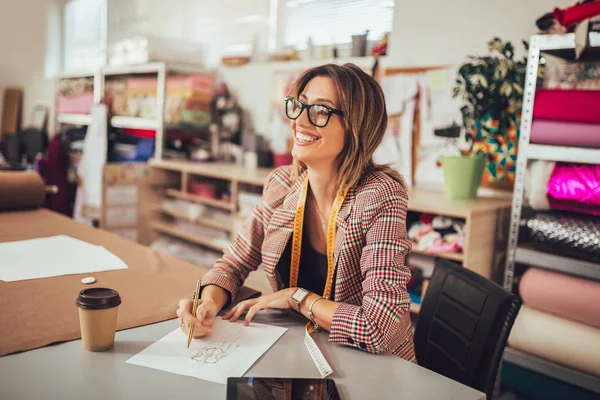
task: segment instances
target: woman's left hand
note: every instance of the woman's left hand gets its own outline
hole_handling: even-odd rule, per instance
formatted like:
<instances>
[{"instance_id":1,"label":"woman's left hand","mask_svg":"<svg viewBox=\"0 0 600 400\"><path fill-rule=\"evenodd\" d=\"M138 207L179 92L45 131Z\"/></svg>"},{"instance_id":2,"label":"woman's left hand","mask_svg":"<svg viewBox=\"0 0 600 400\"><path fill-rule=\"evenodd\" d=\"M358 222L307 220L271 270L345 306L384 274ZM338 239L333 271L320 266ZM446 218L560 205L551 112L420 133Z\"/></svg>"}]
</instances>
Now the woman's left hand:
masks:
<instances>
[{"instance_id":1,"label":"woman's left hand","mask_svg":"<svg viewBox=\"0 0 600 400\"><path fill-rule=\"evenodd\" d=\"M248 311L243 325L248 326L251 320L258 311L265 309L291 309L289 301L291 297L296 290L296 288L288 288L277 292L254 299L246 300L239 303L224 315L223 319L233 322L237 321L244 312Z\"/></svg>"}]
</instances>

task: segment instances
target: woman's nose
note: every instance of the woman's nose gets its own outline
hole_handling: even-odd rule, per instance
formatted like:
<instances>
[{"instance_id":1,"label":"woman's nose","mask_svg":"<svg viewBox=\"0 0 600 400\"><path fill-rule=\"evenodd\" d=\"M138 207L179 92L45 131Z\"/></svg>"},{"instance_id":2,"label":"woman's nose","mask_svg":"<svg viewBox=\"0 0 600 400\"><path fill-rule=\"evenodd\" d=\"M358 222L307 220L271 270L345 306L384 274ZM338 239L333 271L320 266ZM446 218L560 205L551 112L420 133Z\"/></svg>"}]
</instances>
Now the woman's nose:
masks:
<instances>
[{"instance_id":1,"label":"woman's nose","mask_svg":"<svg viewBox=\"0 0 600 400\"><path fill-rule=\"evenodd\" d=\"M308 116L309 112L308 108L304 108L300 115L297 119L297 122L300 126L305 127L311 127L312 125Z\"/></svg>"}]
</instances>

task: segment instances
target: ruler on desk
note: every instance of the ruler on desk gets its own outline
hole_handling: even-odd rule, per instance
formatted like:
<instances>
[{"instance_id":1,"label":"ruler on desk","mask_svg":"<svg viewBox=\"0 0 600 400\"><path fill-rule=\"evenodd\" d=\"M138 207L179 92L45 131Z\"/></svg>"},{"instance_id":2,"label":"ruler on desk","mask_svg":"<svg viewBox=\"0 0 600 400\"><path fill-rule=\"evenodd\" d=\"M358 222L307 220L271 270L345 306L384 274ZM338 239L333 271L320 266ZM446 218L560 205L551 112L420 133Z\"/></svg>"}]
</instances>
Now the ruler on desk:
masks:
<instances>
[{"instance_id":1,"label":"ruler on desk","mask_svg":"<svg viewBox=\"0 0 600 400\"><path fill-rule=\"evenodd\" d=\"M304 342L314 362L322 377L324 378L334 372L331 367L318 347L316 343L307 329L305 329L305 335Z\"/></svg>"}]
</instances>

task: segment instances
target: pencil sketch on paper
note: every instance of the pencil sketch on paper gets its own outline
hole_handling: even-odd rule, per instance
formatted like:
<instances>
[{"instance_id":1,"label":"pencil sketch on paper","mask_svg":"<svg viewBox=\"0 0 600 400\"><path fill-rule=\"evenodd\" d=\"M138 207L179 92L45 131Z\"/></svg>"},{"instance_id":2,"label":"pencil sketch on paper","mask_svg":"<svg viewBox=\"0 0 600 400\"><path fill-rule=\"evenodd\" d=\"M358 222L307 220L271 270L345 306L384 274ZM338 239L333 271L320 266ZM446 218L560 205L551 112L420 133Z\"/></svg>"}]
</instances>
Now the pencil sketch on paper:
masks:
<instances>
[{"instance_id":1,"label":"pencil sketch on paper","mask_svg":"<svg viewBox=\"0 0 600 400\"><path fill-rule=\"evenodd\" d=\"M242 337L242 328L241 328L231 333L222 339L206 345L199 349L195 355L190 358L200 364L217 364L221 360L229 356L240 346L237 342Z\"/></svg>"}]
</instances>

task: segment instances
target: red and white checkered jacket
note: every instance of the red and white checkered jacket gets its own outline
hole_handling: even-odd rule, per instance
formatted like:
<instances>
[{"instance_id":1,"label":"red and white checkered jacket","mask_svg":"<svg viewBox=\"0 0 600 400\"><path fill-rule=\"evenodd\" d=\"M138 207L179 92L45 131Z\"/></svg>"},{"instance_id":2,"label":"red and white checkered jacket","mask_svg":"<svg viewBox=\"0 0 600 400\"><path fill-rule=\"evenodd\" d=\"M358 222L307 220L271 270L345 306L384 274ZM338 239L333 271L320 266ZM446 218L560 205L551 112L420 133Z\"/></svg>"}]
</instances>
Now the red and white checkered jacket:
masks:
<instances>
[{"instance_id":1,"label":"red and white checkered jacket","mask_svg":"<svg viewBox=\"0 0 600 400\"><path fill-rule=\"evenodd\" d=\"M365 174L359 183L349 191L337 217L336 237L334 251L335 267L332 300L343 303L335 310L331 326L329 342L344 344L374 353L388 352L415 363L413 339L409 313L410 301L406 288L411 273L404 265L405 258L411 249L406 230L407 194L401 184L382 172L370 172ZM294 218L304 176L296 180L291 180L291 167L277 168L269 177L265 186L261 204L257 206L229 247L225 250L224 255L202 279L202 286L213 284L224 288L234 297L250 272L255 271L261 263L274 292L287 287L275 270L278 262L293 232Z\"/></svg>"}]
</instances>

